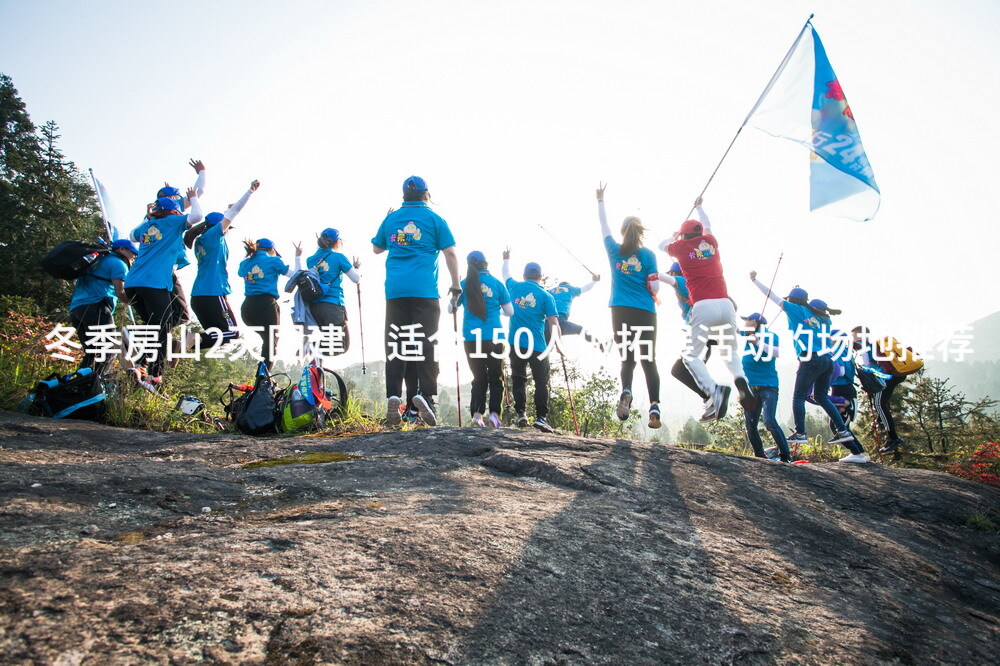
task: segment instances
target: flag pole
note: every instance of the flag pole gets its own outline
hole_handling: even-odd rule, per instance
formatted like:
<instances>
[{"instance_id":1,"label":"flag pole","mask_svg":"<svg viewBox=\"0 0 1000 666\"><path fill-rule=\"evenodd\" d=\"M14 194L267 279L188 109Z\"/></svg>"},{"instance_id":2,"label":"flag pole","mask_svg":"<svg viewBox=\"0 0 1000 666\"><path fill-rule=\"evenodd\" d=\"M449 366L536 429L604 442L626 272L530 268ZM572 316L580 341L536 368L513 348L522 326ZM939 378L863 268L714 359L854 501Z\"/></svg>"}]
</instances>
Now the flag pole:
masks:
<instances>
[{"instance_id":1,"label":"flag pole","mask_svg":"<svg viewBox=\"0 0 1000 666\"><path fill-rule=\"evenodd\" d=\"M97 181L92 168L87 169L90 174L95 192L98 201L108 238L107 240L109 244L113 241L111 227Z\"/></svg>"},{"instance_id":2,"label":"flag pole","mask_svg":"<svg viewBox=\"0 0 1000 666\"><path fill-rule=\"evenodd\" d=\"M767 85L755 103L736 133L696 200L702 198L742 131L774 85L788 63L806 30L811 24L814 14L811 13L788 51L769 81ZM692 206L685 218L689 219L694 211L696 206Z\"/></svg>"}]
</instances>

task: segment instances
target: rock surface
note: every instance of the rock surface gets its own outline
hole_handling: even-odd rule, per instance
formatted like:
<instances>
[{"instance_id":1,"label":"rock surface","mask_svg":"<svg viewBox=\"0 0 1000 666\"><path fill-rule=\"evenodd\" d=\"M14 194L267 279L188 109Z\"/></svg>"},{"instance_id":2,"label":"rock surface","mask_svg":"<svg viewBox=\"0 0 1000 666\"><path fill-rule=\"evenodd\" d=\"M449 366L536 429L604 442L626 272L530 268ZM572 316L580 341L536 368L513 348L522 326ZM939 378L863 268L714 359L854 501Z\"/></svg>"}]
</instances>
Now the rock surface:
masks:
<instances>
[{"instance_id":1,"label":"rock surface","mask_svg":"<svg viewBox=\"0 0 1000 666\"><path fill-rule=\"evenodd\" d=\"M942 474L869 465L819 464L796 466L621 440L582 439L529 432L439 428L344 438L251 438L128 431L78 421L48 421L0 412L0 653L5 663L294 663L618 664L995 663L1000 652L1000 535L964 526L969 514L1000 510L1000 491ZM247 468L248 464L287 457L281 464Z\"/></svg>"}]
</instances>

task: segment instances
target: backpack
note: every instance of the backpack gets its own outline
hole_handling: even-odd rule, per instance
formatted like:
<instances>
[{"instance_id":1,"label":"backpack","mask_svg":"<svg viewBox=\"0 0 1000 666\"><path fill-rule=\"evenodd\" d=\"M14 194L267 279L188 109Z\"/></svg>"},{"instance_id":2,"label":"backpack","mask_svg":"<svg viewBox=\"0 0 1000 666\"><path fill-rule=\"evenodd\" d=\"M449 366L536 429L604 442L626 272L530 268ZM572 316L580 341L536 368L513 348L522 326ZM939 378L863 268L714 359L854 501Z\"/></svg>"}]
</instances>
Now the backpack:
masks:
<instances>
[{"instance_id":1,"label":"backpack","mask_svg":"<svg viewBox=\"0 0 1000 666\"><path fill-rule=\"evenodd\" d=\"M308 271L301 271L295 280L294 284L305 303L309 304L324 295L324 287L317 277Z\"/></svg>"},{"instance_id":2,"label":"backpack","mask_svg":"<svg viewBox=\"0 0 1000 666\"><path fill-rule=\"evenodd\" d=\"M348 390L344 381L337 373L311 363L303 368L302 376L299 383L282 392L277 399L277 409L279 417L279 430L287 432L313 427L318 429L323 428L329 418L343 416L346 410L346 406Z\"/></svg>"},{"instance_id":3,"label":"backpack","mask_svg":"<svg viewBox=\"0 0 1000 666\"><path fill-rule=\"evenodd\" d=\"M891 376L872 367L858 364L855 364L856 372L856 377L860 382L862 390L869 394L875 394L880 392L886 388L886 381Z\"/></svg>"},{"instance_id":4,"label":"backpack","mask_svg":"<svg viewBox=\"0 0 1000 666\"><path fill-rule=\"evenodd\" d=\"M100 259L110 253L110 249L107 245L90 244L78 241L67 241L57 245L46 254L39 262L44 271L56 279L74 280L88 273Z\"/></svg>"},{"instance_id":5,"label":"backpack","mask_svg":"<svg viewBox=\"0 0 1000 666\"><path fill-rule=\"evenodd\" d=\"M229 385L227 390L230 397L229 404L220 397L228 419L234 424L237 431L249 435L273 434L277 432L275 401L275 386L272 378L267 369L266 363L262 361L258 367L254 385L250 387ZM237 398L234 391L243 391Z\"/></svg>"},{"instance_id":6,"label":"backpack","mask_svg":"<svg viewBox=\"0 0 1000 666\"><path fill-rule=\"evenodd\" d=\"M106 413L106 396L101 376L90 368L82 368L66 376L54 373L36 384L34 391L30 394L29 413L54 418L70 418L100 421Z\"/></svg>"},{"instance_id":7,"label":"backpack","mask_svg":"<svg viewBox=\"0 0 1000 666\"><path fill-rule=\"evenodd\" d=\"M924 363L910 347L905 347L893 337L884 337L876 343L873 352L873 359L877 361L882 370L894 376L906 376L914 373L923 368Z\"/></svg>"}]
</instances>

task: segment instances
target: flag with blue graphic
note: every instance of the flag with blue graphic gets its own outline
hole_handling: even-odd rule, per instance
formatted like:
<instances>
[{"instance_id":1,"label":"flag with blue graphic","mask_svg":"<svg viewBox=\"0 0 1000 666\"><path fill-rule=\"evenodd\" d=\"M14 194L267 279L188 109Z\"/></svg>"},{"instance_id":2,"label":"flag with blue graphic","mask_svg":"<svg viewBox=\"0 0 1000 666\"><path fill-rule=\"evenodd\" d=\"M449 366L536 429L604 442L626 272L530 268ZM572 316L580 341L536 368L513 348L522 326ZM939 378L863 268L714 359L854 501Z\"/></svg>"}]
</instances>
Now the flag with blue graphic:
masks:
<instances>
[{"instance_id":1,"label":"flag with blue graphic","mask_svg":"<svg viewBox=\"0 0 1000 666\"><path fill-rule=\"evenodd\" d=\"M92 170L90 172L94 183L99 205L101 209L109 238L109 242L123 238L127 238L127 233L123 232L118 223L119 217L116 209L110 198L107 189L101 181L97 179Z\"/></svg>"},{"instance_id":2,"label":"flag with blue graphic","mask_svg":"<svg viewBox=\"0 0 1000 666\"><path fill-rule=\"evenodd\" d=\"M774 136L791 140L801 144L810 150L810 209L862 221L871 220L879 208L880 194L872 169L862 143L855 117L816 30L808 21L782 65L747 119L748 123Z\"/></svg>"}]
</instances>

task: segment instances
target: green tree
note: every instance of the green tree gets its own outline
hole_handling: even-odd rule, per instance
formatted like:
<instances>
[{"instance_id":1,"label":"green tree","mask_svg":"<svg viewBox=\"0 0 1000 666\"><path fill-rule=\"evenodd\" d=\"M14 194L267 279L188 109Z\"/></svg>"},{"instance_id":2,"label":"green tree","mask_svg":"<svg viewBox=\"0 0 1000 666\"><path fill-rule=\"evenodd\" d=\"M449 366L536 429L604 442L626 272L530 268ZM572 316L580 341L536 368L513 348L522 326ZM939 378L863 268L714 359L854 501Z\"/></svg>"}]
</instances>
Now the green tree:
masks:
<instances>
[{"instance_id":1,"label":"green tree","mask_svg":"<svg viewBox=\"0 0 1000 666\"><path fill-rule=\"evenodd\" d=\"M38 303L44 313L63 319L72 289L72 283L51 278L38 265L38 259L59 242L72 239L91 240L103 234L103 227L92 188L73 163L65 158L58 146L58 126L51 120L38 129L33 123L9 76L0 74L0 294L24 296Z\"/></svg>"},{"instance_id":2,"label":"green tree","mask_svg":"<svg viewBox=\"0 0 1000 666\"><path fill-rule=\"evenodd\" d=\"M678 442L691 445L707 446L711 444L711 437L708 431L699 423L689 417L678 435Z\"/></svg>"},{"instance_id":3,"label":"green tree","mask_svg":"<svg viewBox=\"0 0 1000 666\"><path fill-rule=\"evenodd\" d=\"M969 401L963 393L951 387L949 379L934 378L921 375L914 385L906 401L904 417L910 420L919 441L931 452L947 454L959 447L979 444L996 435L998 427L996 418L990 411L999 403L987 397Z\"/></svg>"}]
</instances>

